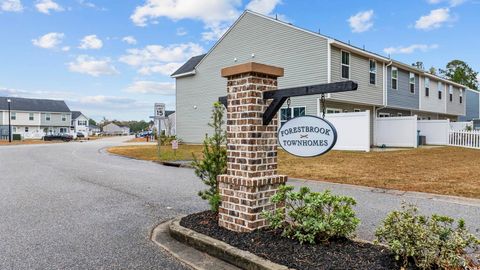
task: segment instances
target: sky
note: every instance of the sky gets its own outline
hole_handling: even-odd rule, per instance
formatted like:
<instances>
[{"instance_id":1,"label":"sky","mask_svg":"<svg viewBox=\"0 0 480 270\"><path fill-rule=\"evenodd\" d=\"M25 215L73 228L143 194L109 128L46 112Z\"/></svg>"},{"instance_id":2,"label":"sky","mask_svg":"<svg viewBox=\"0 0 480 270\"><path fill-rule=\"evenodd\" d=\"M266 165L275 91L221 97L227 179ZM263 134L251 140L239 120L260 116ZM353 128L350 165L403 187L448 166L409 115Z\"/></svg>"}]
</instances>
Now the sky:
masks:
<instances>
[{"instance_id":1,"label":"sky","mask_svg":"<svg viewBox=\"0 0 480 270\"><path fill-rule=\"evenodd\" d=\"M476 71L480 71L480 30L480 0L406 0L400 1L316 0L102 0L0 0L0 96L64 99L72 110L79 110L93 119L146 120L153 114L153 103L158 102L166 103L167 109L175 109L175 91L174 80L168 76L191 57L207 52L244 10L248 9L286 21L298 26L332 37L409 64L421 60L427 69L431 67L442 68L451 60L458 59L465 61Z\"/></svg>"}]
</instances>

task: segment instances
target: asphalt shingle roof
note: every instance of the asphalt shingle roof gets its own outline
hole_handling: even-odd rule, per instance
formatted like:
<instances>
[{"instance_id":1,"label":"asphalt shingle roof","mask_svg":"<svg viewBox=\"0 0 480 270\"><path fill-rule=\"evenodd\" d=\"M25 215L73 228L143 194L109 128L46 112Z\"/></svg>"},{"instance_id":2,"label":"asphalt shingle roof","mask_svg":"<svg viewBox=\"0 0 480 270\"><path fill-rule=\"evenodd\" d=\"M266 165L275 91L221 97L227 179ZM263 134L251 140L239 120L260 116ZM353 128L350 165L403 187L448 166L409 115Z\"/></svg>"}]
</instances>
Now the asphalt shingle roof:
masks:
<instances>
[{"instance_id":1,"label":"asphalt shingle roof","mask_svg":"<svg viewBox=\"0 0 480 270\"><path fill-rule=\"evenodd\" d=\"M72 111L72 119L76 119L81 115L83 114L79 111Z\"/></svg>"},{"instance_id":2,"label":"asphalt shingle roof","mask_svg":"<svg viewBox=\"0 0 480 270\"><path fill-rule=\"evenodd\" d=\"M178 75L186 73L193 71L200 61L204 58L206 54L202 54L202 55L195 56L191 58L183 65L178 69L170 76L173 76Z\"/></svg>"},{"instance_id":3,"label":"asphalt shingle roof","mask_svg":"<svg viewBox=\"0 0 480 270\"><path fill-rule=\"evenodd\" d=\"M165 113L166 118L167 117L172 114L176 112L171 110L166 110Z\"/></svg>"},{"instance_id":4,"label":"asphalt shingle roof","mask_svg":"<svg viewBox=\"0 0 480 270\"><path fill-rule=\"evenodd\" d=\"M34 99L13 97L0 97L0 110L8 110L8 106L7 99L11 99L11 110L25 111L42 112L70 112L69 108L63 100Z\"/></svg>"}]
</instances>

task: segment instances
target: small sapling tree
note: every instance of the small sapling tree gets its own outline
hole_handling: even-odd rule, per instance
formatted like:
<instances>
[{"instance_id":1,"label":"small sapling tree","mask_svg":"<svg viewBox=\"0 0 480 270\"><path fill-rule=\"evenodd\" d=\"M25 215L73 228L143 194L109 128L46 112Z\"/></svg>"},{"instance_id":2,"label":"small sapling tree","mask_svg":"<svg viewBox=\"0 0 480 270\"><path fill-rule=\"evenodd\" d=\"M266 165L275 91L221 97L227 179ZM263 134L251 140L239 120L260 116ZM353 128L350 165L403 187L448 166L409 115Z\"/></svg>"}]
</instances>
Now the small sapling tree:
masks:
<instances>
[{"instance_id":1,"label":"small sapling tree","mask_svg":"<svg viewBox=\"0 0 480 270\"><path fill-rule=\"evenodd\" d=\"M193 166L195 170L195 174L201 179L203 183L207 185L208 189L199 192L199 196L203 199L208 201L212 211L218 212L218 208L220 204L220 197L217 182L217 176L226 173L227 158L225 145L226 143L226 133L223 127L225 123L223 119L224 115L224 109L222 104L217 101L214 105L211 118L212 120L209 126L213 128L213 135L209 137L208 133L203 143L203 159L199 159L194 155L194 159Z\"/></svg>"}]
</instances>

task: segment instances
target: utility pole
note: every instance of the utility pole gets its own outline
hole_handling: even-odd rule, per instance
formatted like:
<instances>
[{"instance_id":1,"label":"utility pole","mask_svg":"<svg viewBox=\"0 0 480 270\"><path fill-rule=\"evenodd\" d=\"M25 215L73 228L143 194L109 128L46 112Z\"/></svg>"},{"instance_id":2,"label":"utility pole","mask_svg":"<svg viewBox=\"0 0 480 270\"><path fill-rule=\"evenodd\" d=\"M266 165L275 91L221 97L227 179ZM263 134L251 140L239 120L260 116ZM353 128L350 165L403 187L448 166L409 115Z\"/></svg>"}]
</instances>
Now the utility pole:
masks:
<instances>
[{"instance_id":1,"label":"utility pole","mask_svg":"<svg viewBox=\"0 0 480 270\"><path fill-rule=\"evenodd\" d=\"M7 99L8 109L8 115L9 131L9 143L13 142L12 141L12 135L11 118L11 99Z\"/></svg>"}]
</instances>

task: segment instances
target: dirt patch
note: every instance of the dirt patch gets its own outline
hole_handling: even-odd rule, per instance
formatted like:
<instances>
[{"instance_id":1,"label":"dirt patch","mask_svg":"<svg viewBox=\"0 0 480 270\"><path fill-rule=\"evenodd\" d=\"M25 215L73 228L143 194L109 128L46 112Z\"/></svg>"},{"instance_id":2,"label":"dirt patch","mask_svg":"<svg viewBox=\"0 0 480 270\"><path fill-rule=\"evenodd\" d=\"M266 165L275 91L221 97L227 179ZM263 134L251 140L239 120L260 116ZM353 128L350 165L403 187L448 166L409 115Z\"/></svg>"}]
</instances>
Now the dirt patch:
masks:
<instances>
[{"instance_id":1,"label":"dirt patch","mask_svg":"<svg viewBox=\"0 0 480 270\"><path fill-rule=\"evenodd\" d=\"M337 239L327 244L317 245L301 244L291 239L285 238L281 236L281 231L277 230L260 230L250 233L238 233L227 230L218 226L216 213L210 211L206 211L187 216L182 219L180 224L185 227L222 241L243 250L248 251L273 262L297 269L360 269L370 270L381 269L400 269L391 252L384 247L366 243L355 242L347 239Z\"/></svg>"}]
</instances>

